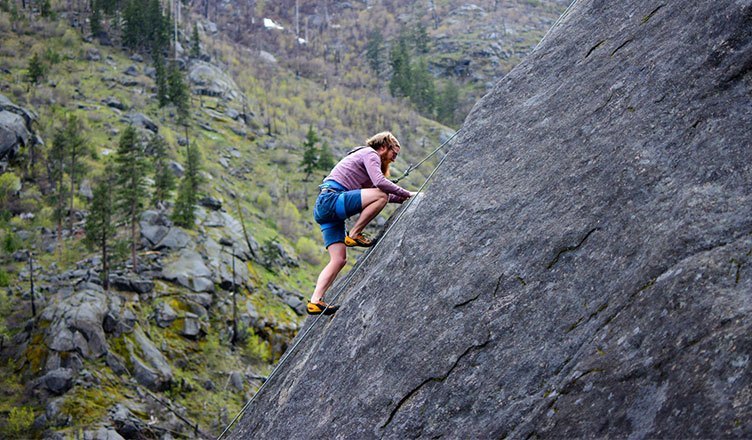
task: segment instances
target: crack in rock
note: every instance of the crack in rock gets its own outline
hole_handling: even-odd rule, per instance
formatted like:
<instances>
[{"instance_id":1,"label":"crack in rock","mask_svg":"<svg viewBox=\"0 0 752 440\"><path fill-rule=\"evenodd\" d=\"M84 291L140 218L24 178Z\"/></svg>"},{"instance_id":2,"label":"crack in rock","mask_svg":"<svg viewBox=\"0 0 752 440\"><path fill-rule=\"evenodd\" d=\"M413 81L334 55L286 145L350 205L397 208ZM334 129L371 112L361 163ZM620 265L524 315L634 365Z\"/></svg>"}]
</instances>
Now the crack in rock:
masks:
<instances>
[{"instance_id":1,"label":"crack in rock","mask_svg":"<svg viewBox=\"0 0 752 440\"><path fill-rule=\"evenodd\" d=\"M381 428L387 427L391 422L396 414L401 408L411 397L417 393L426 385L432 382L444 382L459 364L461 360L471 352L475 350L479 350L486 347L491 341L490 334L486 341L480 344L468 347L456 360L448 371L443 375L436 377L430 377L406 394L397 404L390 414L388 418Z\"/></svg>"},{"instance_id":2,"label":"crack in rock","mask_svg":"<svg viewBox=\"0 0 752 440\"><path fill-rule=\"evenodd\" d=\"M557 255L547 264L546 269L550 269L557 263L559 259L564 253L571 252L577 249L582 246L592 233L601 229L602 228L596 227L585 234L585 236L581 239L577 245L573 246L569 246L562 249L558 251Z\"/></svg>"}]
</instances>

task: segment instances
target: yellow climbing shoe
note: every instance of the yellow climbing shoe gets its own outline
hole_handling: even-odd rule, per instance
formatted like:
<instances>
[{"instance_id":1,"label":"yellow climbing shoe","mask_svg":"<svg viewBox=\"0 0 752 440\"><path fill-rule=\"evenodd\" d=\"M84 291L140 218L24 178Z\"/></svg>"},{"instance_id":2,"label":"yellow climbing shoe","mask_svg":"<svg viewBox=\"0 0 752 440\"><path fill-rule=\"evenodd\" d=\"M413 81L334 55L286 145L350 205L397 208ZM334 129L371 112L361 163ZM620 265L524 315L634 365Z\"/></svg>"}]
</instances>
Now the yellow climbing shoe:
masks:
<instances>
[{"instance_id":1,"label":"yellow climbing shoe","mask_svg":"<svg viewBox=\"0 0 752 440\"><path fill-rule=\"evenodd\" d=\"M330 305L321 300L316 303L308 302L307 305L307 313L310 315L318 315L323 313L325 315L330 315L334 314L338 310L339 306Z\"/></svg>"},{"instance_id":2,"label":"yellow climbing shoe","mask_svg":"<svg viewBox=\"0 0 752 440\"><path fill-rule=\"evenodd\" d=\"M353 247L357 246L364 247L371 247L374 243L374 241L368 238L361 233L360 233L353 237L346 235L344 242L347 247Z\"/></svg>"}]
</instances>

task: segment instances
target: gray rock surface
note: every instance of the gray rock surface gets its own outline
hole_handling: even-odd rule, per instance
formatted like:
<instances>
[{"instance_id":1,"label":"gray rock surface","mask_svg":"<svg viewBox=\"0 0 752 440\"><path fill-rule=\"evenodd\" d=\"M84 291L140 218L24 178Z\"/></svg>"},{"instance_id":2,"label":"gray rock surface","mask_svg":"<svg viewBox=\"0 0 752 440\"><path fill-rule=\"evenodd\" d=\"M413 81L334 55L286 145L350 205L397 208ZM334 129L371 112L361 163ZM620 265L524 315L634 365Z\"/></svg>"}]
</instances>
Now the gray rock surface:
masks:
<instances>
[{"instance_id":1,"label":"gray rock surface","mask_svg":"<svg viewBox=\"0 0 752 440\"><path fill-rule=\"evenodd\" d=\"M134 375L137 381L143 385L155 391L163 390L169 387L173 377L171 368L168 362L164 356L138 326L133 333L136 346L129 348L134 371Z\"/></svg>"},{"instance_id":2,"label":"gray rock surface","mask_svg":"<svg viewBox=\"0 0 752 440\"><path fill-rule=\"evenodd\" d=\"M178 227L171 227L167 233L153 248L157 250L165 250L173 251L185 248L191 241L191 239L185 231Z\"/></svg>"},{"instance_id":3,"label":"gray rock surface","mask_svg":"<svg viewBox=\"0 0 752 440\"><path fill-rule=\"evenodd\" d=\"M63 394L71 388L73 384L73 371L70 369L64 368L60 368L49 372L37 380L37 384L43 387L55 395L59 395Z\"/></svg>"},{"instance_id":4,"label":"gray rock surface","mask_svg":"<svg viewBox=\"0 0 752 440\"><path fill-rule=\"evenodd\" d=\"M157 124L153 122L150 118L145 115L141 113L131 113L126 116L126 121L132 124L137 127L141 127L154 133L158 133L159 128L158 128Z\"/></svg>"},{"instance_id":5,"label":"gray rock surface","mask_svg":"<svg viewBox=\"0 0 752 440\"><path fill-rule=\"evenodd\" d=\"M91 359L99 357L107 351L108 347L103 327L104 318L108 311L106 295L102 292L93 290L82 290L65 297L57 296L52 298L50 305L43 312L42 319L50 323L45 332L45 342L51 350L62 352L72 351L76 350L86 357Z\"/></svg>"},{"instance_id":6,"label":"gray rock surface","mask_svg":"<svg viewBox=\"0 0 752 440\"><path fill-rule=\"evenodd\" d=\"M236 100L242 95L234 80L227 75L218 67L212 64L201 61L194 61L191 65L188 75L192 88L194 92L203 95L220 97L227 100Z\"/></svg>"},{"instance_id":7,"label":"gray rock surface","mask_svg":"<svg viewBox=\"0 0 752 440\"><path fill-rule=\"evenodd\" d=\"M201 326L201 323L198 315L191 313L186 313L183 322L183 328L180 333L183 336L192 339L196 339L202 337L205 333Z\"/></svg>"},{"instance_id":8,"label":"gray rock surface","mask_svg":"<svg viewBox=\"0 0 752 440\"><path fill-rule=\"evenodd\" d=\"M208 292L213 291L212 273L207 267L200 254L191 250L183 249L174 261L166 264L163 270L162 277L167 280L176 282L196 292Z\"/></svg>"},{"instance_id":9,"label":"gray rock surface","mask_svg":"<svg viewBox=\"0 0 752 440\"><path fill-rule=\"evenodd\" d=\"M220 284L223 289L231 290L233 285L233 252L235 252L235 276L234 281L235 285L238 289L244 285L250 283L250 276L248 268L244 262L245 258L245 254L238 248L248 248L241 242L235 242L236 246L222 246L212 239L207 239L204 246L205 252L208 262L208 266L212 271L214 275L214 281Z\"/></svg>"},{"instance_id":10,"label":"gray rock surface","mask_svg":"<svg viewBox=\"0 0 752 440\"><path fill-rule=\"evenodd\" d=\"M155 318L157 325L163 328L169 327L174 321L178 316L172 307L166 302L162 302L157 305L155 312Z\"/></svg>"},{"instance_id":11,"label":"gray rock surface","mask_svg":"<svg viewBox=\"0 0 752 440\"><path fill-rule=\"evenodd\" d=\"M752 104L752 3L748 0L649 3L633 0L610 2L580 0L534 53L508 75L473 108L436 178L374 250L339 298L342 308L334 317L321 319L237 424L230 438L705 438L752 437L752 296Z\"/></svg>"},{"instance_id":12,"label":"gray rock surface","mask_svg":"<svg viewBox=\"0 0 752 440\"><path fill-rule=\"evenodd\" d=\"M32 122L38 119L37 114L13 104L10 100L3 95L0 95L0 161L7 156L15 155L20 147L26 145L36 142L36 137L32 128Z\"/></svg>"},{"instance_id":13,"label":"gray rock surface","mask_svg":"<svg viewBox=\"0 0 752 440\"><path fill-rule=\"evenodd\" d=\"M96 431L85 431L83 436L84 440L124 440L124 438L114 430L105 428L101 428Z\"/></svg>"}]
</instances>

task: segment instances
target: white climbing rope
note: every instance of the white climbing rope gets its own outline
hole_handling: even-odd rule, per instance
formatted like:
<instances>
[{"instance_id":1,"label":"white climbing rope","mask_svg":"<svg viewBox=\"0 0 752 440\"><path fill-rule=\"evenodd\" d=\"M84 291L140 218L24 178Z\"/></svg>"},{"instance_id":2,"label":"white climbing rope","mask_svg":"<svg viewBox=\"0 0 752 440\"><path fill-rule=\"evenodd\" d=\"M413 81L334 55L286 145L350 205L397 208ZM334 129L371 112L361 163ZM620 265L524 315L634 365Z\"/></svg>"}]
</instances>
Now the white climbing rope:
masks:
<instances>
[{"instance_id":1,"label":"white climbing rope","mask_svg":"<svg viewBox=\"0 0 752 440\"><path fill-rule=\"evenodd\" d=\"M570 4L557 20L553 24L531 52L534 53L541 45L552 30L557 27L557 26L569 13L571 9L575 4L578 0L573 0Z\"/></svg>"}]
</instances>

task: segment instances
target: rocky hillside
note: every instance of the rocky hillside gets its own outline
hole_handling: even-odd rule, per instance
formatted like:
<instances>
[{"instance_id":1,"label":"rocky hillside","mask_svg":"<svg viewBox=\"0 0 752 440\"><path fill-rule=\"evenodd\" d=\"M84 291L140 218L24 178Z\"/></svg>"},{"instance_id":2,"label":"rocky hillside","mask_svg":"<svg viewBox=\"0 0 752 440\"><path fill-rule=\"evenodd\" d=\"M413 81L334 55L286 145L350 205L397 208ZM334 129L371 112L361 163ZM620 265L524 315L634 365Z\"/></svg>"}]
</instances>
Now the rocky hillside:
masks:
<instances>
[{"instance_id":1,"label":"rocky hillside","mask_svg":"<svg viewBox=\"0 0 752 440\"><path fill-rule=\"evenodd\" d=\"M83 11L56 4L45 16L36 9L23 10L1 3L0 14L0 289L0 438L142 438L211 437L218 434L263 381L303 322L302 300L309 294L326 257L310 209L323 169L307 177L301 166L306 132L311 128L323 139L316 148L329 148L336 157L379 130L393 130L405 146L394 171L403 170L452 132L449 128L421 117L397 100L362 90L354 93L341 86L323 87L286 69L279 61L230 42L221 32L202 32L199 57L177 49L177 63L190 90L189 123L181 125L175 105L158 107L156 71L147 54L125 50L115 42L89 35ZM154 135L166 141L169 166L177 178L185 175L186 147L190 141L202 152L201 185L192 228L178 227L172 220L174 196L163 205L147 200L137 219L137 267L131 265L126 242L131 229L120 223L110 250L110 290L103 288L100 254L82 242L96 184L128 126L136 127L138 143L144 147ZM78 117L87 147L58 238L51 167L55 134L70 115ZM408 177L406 187L416 187L435 159ZM44 66L43 75L34 83L28 79L34 57ZM188 47L191 26L178 32L183 46ZM147 181L151 196L154 180L150 170ZM385 223L387 212L376 223Z\"/></svg>"},{"instance_id":2,"label":"rocky hillside","mask_svg":"<svg viewBox=\"0 0 752 440\"><path fill-rule=\"evenodd\" d=\"M622 2L577 2L543 44L472 109L448 158L424 195L415 201L342 292L342 309L332 318L320 320L241 419L230 438L574 438L591 437L646 438L743 438L752 436L752 325L752 270L752 106L752 3L745 1L651 3L631 0Z\"/></svg>"}]
</instances>

